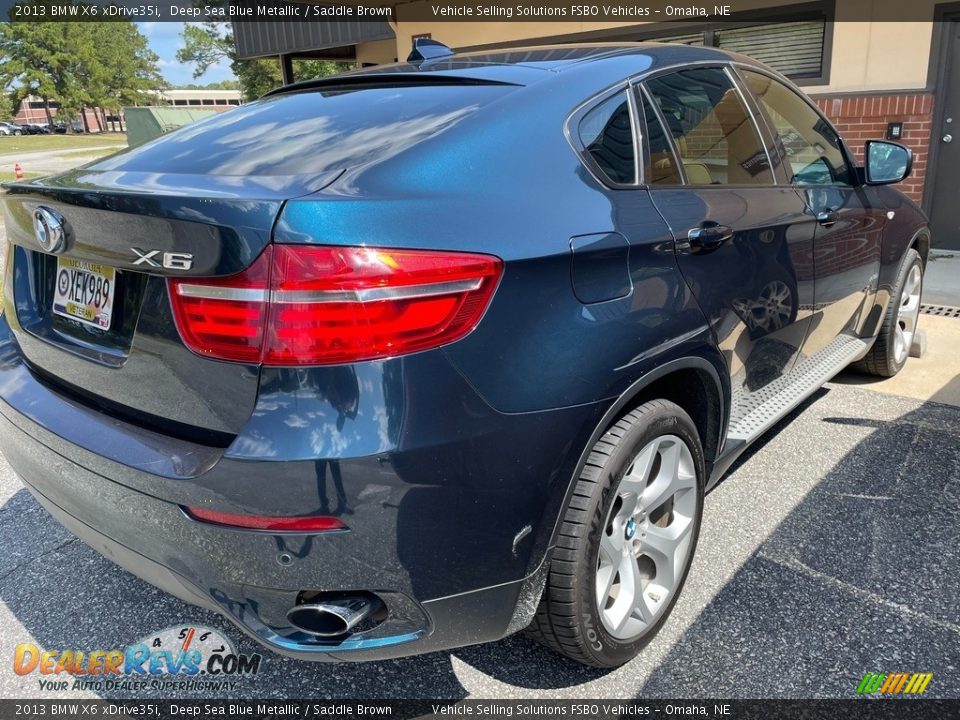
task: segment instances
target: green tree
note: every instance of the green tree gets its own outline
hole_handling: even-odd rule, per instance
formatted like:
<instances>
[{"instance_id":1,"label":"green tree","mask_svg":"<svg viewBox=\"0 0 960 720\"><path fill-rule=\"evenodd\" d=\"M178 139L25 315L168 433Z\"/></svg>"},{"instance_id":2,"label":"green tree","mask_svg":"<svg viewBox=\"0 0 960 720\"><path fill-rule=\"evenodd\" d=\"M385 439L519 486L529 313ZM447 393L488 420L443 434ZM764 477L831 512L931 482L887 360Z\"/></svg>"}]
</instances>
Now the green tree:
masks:
<instances>
[{"instance_id":1,"label":"green tree","mask_svg":"<svg viewBox=\"0 0 960 720\"><path fill-rule=\"evenodd\" d=\"M321 60L310 60L304 59L294 61L294 73L296 81L329 76L348 71L355 67L352 63Z\"/></svg>"},{"instance_id":2,"label":"green tree","mask_svg":"<svg viewBox=\"0 0 960 720\"><path fill-rule=\"evenodd\" d=\"M52 122L51 102L60 104L58 114L66 123L89 106L117 110L123 105L143 101L150 92L162 88L164 84L157 68L158 57L150 51L146 39L133 22L52 22L0 24L0 91L11 91L14 101L18 102L33 94L44 101L48 122ZM97 118L102 130L101 115Z\"/></svg>"},{"instance_id":3,"label":"green tree","mask_svg":"<svg viewBox=\"0 0 960 720\"><path fill-rule=\"evenodd\" d=\"M202 23L185 25L182 34L184 45L177 53L177 61L194 65L193 78L199 78L213 66L226 60L236 77L245 100L254 100L283 83L278 61L271 59L238 59L230 24L226 22L207 21ZM296 60L294 64L294 74L297 79L326 76L351 69L352 64L310 60Z\"/></svg>"},{"instance_id":4,"label":"green tree","mask_svg":"<svg viewBox=\"0 0 960 720\"><path fill-rule=\"evenodd\" d=\"M3 91L0 95L0 118L7 119L11 119L16 109L12 95Z\"/></svg>"},{"instance_id":5,"label":"green tree","mask_svg":"<svg viewBox=\"0 0 960 720\"><path fill-rule=\"evenodd\" d=\"M153 104L156 100L156 93L167 86L158 69L159 57L150 50L148 42L133 22L107 22L101 23L88 23L98 49L98 61L90 81L94 96L94 103L103 111L108 110L116 114L124 105ZM107 120L102 116L104 126Z\"/></svg>"},{"instance_id":6,"label":"green tree","mask_svg":"<svg viewBox=\"0 0 960 720\"><path fill-rule=\"evenodd\" d=\"M44 100L48 122L52 121L49 104L53 100L70 109L79 109L79 96L83 90L78 87L77 73L87 54L87 48L82 47L78 40L84 34L78 30L83 23L24 23L0 23L0 85L4 91L12 91L14 102L19 102L29 95L37 96Z\"/></svg>"}]
</instances>

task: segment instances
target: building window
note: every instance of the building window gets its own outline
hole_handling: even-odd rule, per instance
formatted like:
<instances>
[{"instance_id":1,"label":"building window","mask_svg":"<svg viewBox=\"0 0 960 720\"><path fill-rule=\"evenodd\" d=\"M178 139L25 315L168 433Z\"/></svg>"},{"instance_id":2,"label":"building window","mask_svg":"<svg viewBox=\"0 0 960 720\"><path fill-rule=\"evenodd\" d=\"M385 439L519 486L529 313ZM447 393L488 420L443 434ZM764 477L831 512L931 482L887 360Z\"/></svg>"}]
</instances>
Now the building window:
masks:
<instances>
[{"instance_id":1,"label":"building window","mask_svg":"<svg viewBox=\"0 0 960 720\"><path fill-rule=\"evenodd\" d=\"M656 35L647 39L660 42L668 42L699 46L710 46L746 55L766 64L801 85L824 84L829 83L829 67L831 34L830 9L826 8L799 20L786 20L755 23L739 27L729 24L707 27L700 31L678 35Z\"/></svg>"},{"instance_id":2,"label":"building window","mask_svg":"<svg viewBox=\"0 0 960 720\"><path fill-rule=\"evenodd\" d=\"M655 41L660 42L684 44L694 46L704 46L704 32L698 32L696 33L690 33L682 35L659 37L654 38Z\"/></svg>"},{"instance_id":3,"label":"building window","mask_svg":"<svg viewBox=\"0 0 960 720\"><path fill-rule=\"evenodd\" d=\"M778 23L748 27L718 30L714 33L716 46L722 49L745 54L792 78L819 78L823 75L824 57L825 20Z\"/></svg>"}]
</instances>

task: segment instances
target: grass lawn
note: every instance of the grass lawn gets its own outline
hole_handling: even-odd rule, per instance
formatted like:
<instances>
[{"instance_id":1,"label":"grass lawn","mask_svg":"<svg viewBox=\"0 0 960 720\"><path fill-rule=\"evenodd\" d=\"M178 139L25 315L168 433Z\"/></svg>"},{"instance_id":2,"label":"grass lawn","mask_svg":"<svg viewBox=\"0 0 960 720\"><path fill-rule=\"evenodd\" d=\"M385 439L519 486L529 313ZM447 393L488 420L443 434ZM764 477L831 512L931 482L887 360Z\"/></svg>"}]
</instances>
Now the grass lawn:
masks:
<instances>
[{"instance_id":1,"label":"grass lawn","mask_svg":"<svg viewBox=\"0 0 960 720\"><path fill-rule=\"evenodd\" d=\"M98 134L66 135L0 136L0 155L19 152L26 152L63 149L68 150L80 150L91 147L113 145L120 147L126 147L126 133L99 133Z\"/></svg>"},{"instance_id":2,"label":"grass lawn","mask_svg":"<svg viewBox=\"0 0 960 720\"><path fill-rule=\"evenodd\" d=\"M15 180L15 174L12 172L6 172L0 171L0 183L11 182ZM25 172L25 180L29 180L43 175L43 173L29 172Z\"/></svg>"}]
</instances>

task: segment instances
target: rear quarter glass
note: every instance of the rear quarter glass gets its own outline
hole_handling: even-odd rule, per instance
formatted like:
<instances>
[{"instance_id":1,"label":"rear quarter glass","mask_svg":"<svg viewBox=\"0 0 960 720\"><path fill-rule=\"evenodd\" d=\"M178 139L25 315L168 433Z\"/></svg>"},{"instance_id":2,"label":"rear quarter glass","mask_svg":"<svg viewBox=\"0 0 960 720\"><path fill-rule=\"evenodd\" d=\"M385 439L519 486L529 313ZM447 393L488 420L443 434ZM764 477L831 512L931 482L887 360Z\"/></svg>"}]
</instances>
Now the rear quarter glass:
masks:
<instances>
[{"instance_id":1,"label":"rear quarter glass","mask_svg":"<svg viewBox=\"0 0 960 720\"><path fill-rule=\"evenodd\" d=\"M430 86L370 87L315 90L265 98L192 124L149 143L89 166L94 171L157 172L191 175L240 176L286 176L319 173L361 165L389 158L462 122L482 107L516 89L510 85L436 85Z\"/></svg>"}]
</instances>

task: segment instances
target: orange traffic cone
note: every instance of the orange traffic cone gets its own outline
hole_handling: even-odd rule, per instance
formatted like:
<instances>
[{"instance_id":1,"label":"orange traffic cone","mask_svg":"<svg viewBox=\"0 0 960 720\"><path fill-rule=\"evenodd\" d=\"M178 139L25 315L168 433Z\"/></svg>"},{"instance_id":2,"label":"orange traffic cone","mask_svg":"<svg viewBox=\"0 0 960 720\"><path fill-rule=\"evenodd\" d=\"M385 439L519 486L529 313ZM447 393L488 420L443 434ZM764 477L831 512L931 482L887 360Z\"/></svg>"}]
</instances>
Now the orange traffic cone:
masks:
<instances>
[{"instance_id":1,"label":"orange traffic cone","mask_svg":"<svg viewBox=\"0 0 960 720\"><path fill-rule=\"evenodd\" d=\"M16 163L14 167L15 179L19 181L24 179L24 173L22 168L20 164Z\"/></svg>"}]
</instances>

